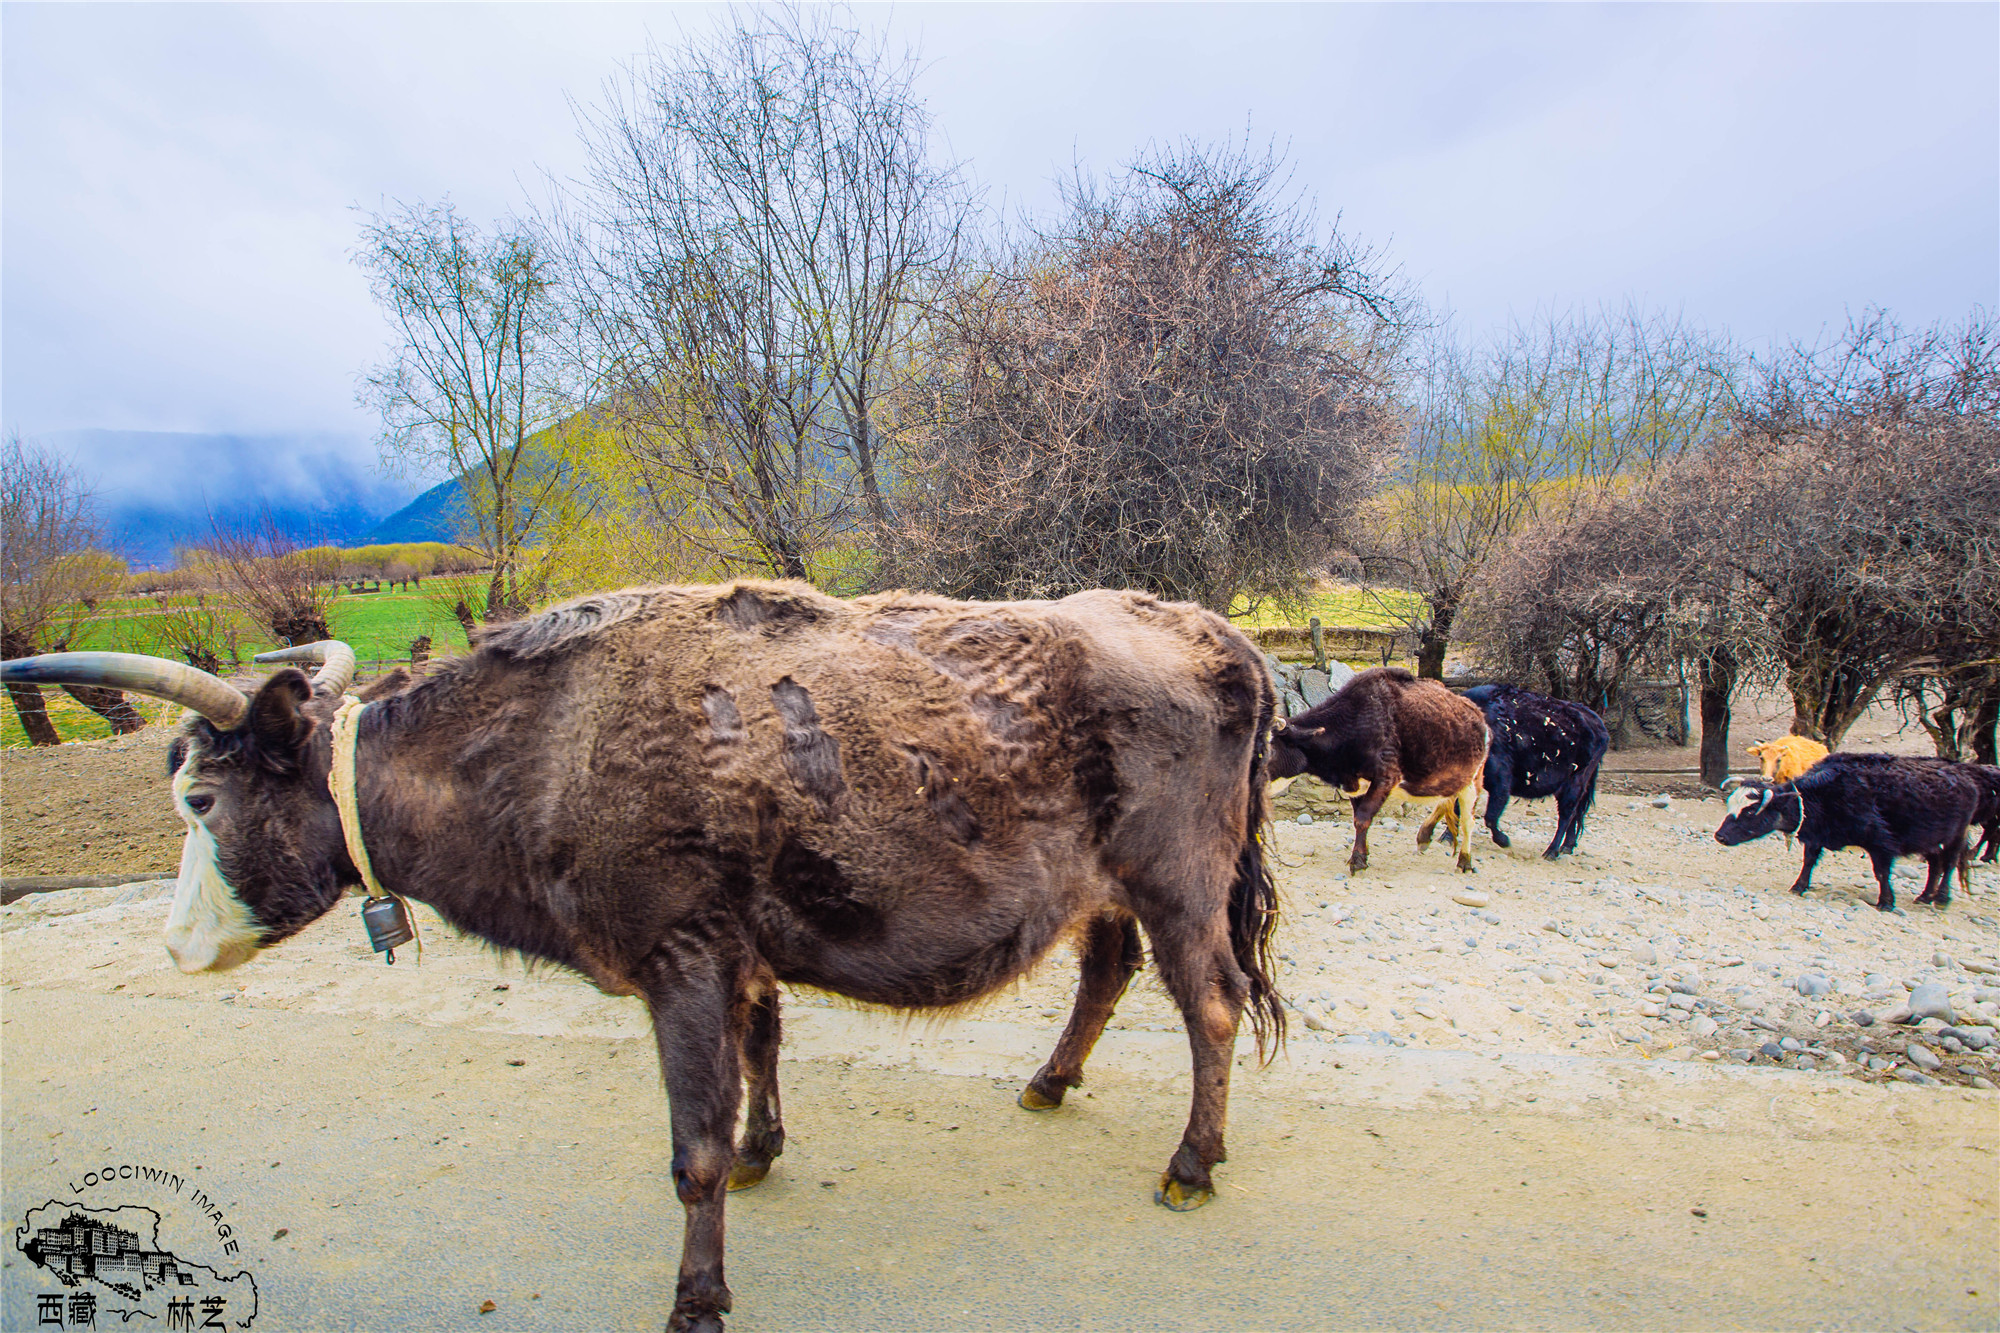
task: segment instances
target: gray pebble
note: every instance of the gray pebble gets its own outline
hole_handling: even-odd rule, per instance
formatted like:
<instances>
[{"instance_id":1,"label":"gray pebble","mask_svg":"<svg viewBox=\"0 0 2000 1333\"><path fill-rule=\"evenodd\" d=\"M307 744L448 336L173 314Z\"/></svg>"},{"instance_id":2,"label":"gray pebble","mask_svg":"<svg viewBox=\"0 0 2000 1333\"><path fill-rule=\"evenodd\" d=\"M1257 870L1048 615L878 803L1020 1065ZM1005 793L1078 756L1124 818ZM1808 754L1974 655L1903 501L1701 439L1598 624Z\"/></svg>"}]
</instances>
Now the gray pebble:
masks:
<instances>
[{"instance_id":1,"label":"gray pebble","mask_svg":"<svg viewBox=\"0 0 2000 1333\"><path fill-rule=\"evenodd\" d=\"M1993 1090L1997 1087L1992 1080L1983 1076L1975 1076L1970 1079L1971 1086L1985 1090Z\"/></svg>"},{"instance_id":2,"label":"gray pebble","mask_svg":"<svg viewBox=\"0 0 2000 1333\"><path fill-rule=\"evenodd\" d=\"M1918 1019L1936 1017L1948 1024L1956 1020L1945 986L1938 983L1926 983L1916 987L1911 993L1908 1004L1911 1016Z\"/></svg>"},{"instance_id":3,"label":"gray pebble","mask_svg":"<svg viewBox=\"0 0 2000 1333\"><path fill-rule=\"evenodd\" d=\"M1812 1057L1801 1055L1794 1061L1794 1067L1803 1071L1811 1071L1817 1069L1817 1062Z\"/></svg>"},{"instance_id":4,"label":"gray pebble","mask_svg":"<svg viewBox=\"0 0 2000 1333\"><path fill-rule=\"evenodd\" d=\"M1910 1061L1926 1070L1935 1071L1942 1067L1942 1060L1924 1044L1912 1041L1905 1050Z\"/></svg>"},{"instance_id":5,"label":"gray pebble","mask_svg":"<svg viewBox=\"0 0 2000 1333\"><path fill-rule=\"evenodd\" d=\"M1795 1037L1787 1036L1780 1039L1778 1044L1784 1051L1796 1052L1804 1049L1804 1043Z\"/></svg>"},{"instance_id":6,"label":"gray pebble","mask_svg":"<svg viewBox=\"0 0 2000 1333\"><path fill-rule=\"evenodd\" d=\"M1972 998L1975 1003L1984 1004L2000 1004L2000 989L1986 988L1976 988L1972 994Z\"/></svg>"},{"instance_id":7,"label":"gray pebble","mask_svg":"<svg viewBox=\"0 0 2000 1333\"><path fill-rule=\"evenodd\" d=\"M1785 1049L1777 1043L1766 1042L1759 1049L1759 1053L1774 1059L1781 1059L1786 1053Z\"/></svg>"},{"instance_id":8,"label":"gray pebble","mask_svg":"<svg viewBox=\"0 0 2000 1333\"><path fill-rule=\"evenodd\" d=\"M1857 1010L1850 1013L1849 1018L1851 1022L1858 1026L1865 1027L1872 1026L1876 1020L1873 1014L1865 1010Z\"/></svg>"},{"instance_id":9,"label":"gray pebble","mask_svg":"<svg viewBox=\"0 0 2000 1333\"><path fill-rule=\"evenodd\" d=\"M1729 1058L1733 1061L1739 1063L1748 1063L1753 1059L1755 1052L1748 1048L1739 1048L1729 1051Z\"/></svg>"},{"instance_id":10,"label":"gray pebble","mask_svg":"<svg viewBox=\"0 0 2000 1333\"><path fill-rule=\"evenodd\" d=\"M1896 1069L1894 1076L1898 1079L1909 1083L1925 1085L1933 1085L1937 1081L1928 1075L1913 1069L1905 1068Z\"/></svg>"},{"instance_id":11,"label":"gray pebble","mask_svg":"<svg viewBox=\"0 0 2000 1333\"><path fill-rule=\"evenodd\" d=\"M1864 985L1869 992L1888 990L1896 984L1884 974L1872 973L1866 977Z\"/></svg>"},{"instance_id":12,"label":"gray pebble","mask_svg":"<svg viewBox=\"0 0 2000 1333\"><path fill-rule=\"evenodd\" d=\"M1877 1055L1871 1055L1864 1062L1867 1068L1872 1071L1878 1072L1888 1069L1892 1062L1884 1057Z\"/></svg>"},{"instance_id":13,"label":"gray pebble","mask_svg":"<svg viewBox=\"0 0 2000 1333\"><path fill-rule=\"evenodd\" d=\"M1297 824L1303 826L1311 826L1314 822L1314 816L1309 812L1301 812L1296 819Z\"/></svg>"},{"instance_id":14,"label":"gray pebble","mask_svg":"<svg viewBox=\"0 0 2000 1333\"><path fill-rule=\"evenodd\" d=\"M1671 808L1672 802L1670 796L1664 794L1656 796L1652 799L1651 804L1653 808L1665 810Z\"/></svg>"},{"instance_id":15,"label":"gray pebble","mask_svg":"<svg viewBox=\"0 0 2000 1333\"><path fill-rule=\"evenodd\" d=\"M1809 998L1823 996L1831 992L1832 987L1830 982L1825 976L1808 973L1800 976L1795 983L1795 988L1800 995Z\"/></svg>"}]
</instances>

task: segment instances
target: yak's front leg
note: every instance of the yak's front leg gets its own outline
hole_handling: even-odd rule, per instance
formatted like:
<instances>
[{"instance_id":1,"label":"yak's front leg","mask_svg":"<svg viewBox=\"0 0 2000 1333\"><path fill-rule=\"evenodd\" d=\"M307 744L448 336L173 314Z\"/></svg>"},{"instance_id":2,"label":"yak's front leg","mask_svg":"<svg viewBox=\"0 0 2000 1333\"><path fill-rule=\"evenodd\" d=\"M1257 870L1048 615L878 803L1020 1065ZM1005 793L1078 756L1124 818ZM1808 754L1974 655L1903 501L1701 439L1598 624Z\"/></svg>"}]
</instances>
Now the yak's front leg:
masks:
<instances>
[{"instance_id":1,"label":"yak's front leg","mask_svg":"<svg viewBox=\"0 0 2000 1333\"><path fill-rule=\"evenodd\" d=\"M1367 833L1372 821L1386 801L1395 784L1387 781L1371 785L1369 790L1352 798L1355 833L1355 844L1350 856L1349 869L1351 874L1366 868L1368 861Z\"/></svg>"},{"instance_id":2,"label":"yak's front leg","mask_svg":"<svg viewBox=\"0 0 2000 1333\"><path fill-rule=\"evenodd\" d=\"M1052 1056L1021 1092L1018 1103L1028 1110L1047 1110L1060 1106L1068 1089L1080 1083L1085 1062L1131 978L1142 963L1143 953L1136 921L1126 914L1101 916L1091 921L1081 940L1080 979L1073 1012Z\"/></svg>"},{"instance_id":3,"label":"yak's front leg","mask_svg":"<svg viewBox=\"0 0 2000 1333\"><path fill-rule=\"evenodd\" d=\"M752 1003L744 1030L742 1048L747 1074L745 1124L727 1186L732 1191L749 1188L765 1179L775 1159L783 1153L784 1136L777 1070L781 1036L779 997L775 981L765 980L762 995Z\"/></svg>"},{"instance_id":4,"label":"yak's front leg","mask_svg":"<svg viewBox=\"0 0 2000 1333\"><path fill-rule=\"evenodd\" d=\"M710 937L678 947L669 945L653 956L643 987L651 1011L670 1108L673 1180L686 1217L676 1299L668 1326L670 1333L722 1333L721 1314L730 1310L732 1299L724 1277L724 1200L734 1158L733 1130L742 1090L740 1052L747 1009L746 978L727 946Z\"/></svg>"},{"instance_id":5,"label":"yak's front leg","mask_svg":"<svg viewBox=\"0 0 2000 1333\"><path fill-rule=\"evenodd\" d=\"M1210 1167L1225 1160L1224 1136L1230 1075L1242 1009L1249 995L1249 983L1231 949L1227 923L1219 912L1207 922L1182 919L1146 924L1157 968L1183 1014L1191 1049L1193 1068L1193 1097L1189 1121L1182 1141L1161 1178L1155 1201L1174 1211L1190 1211L1203 1205L1215 1195Z\"/></svg>"},{"instance_id":6,"label":"yak's front leg","mask_svg":"<svg viewBox=\"0 0 2000 1333\"><path fill-rule=\"evenodd\" d=\"M1816 844L1806 843L1803 847L1802 869L1791 888L1792 893L1803 896L1810 890L1812 873L1824 849Z\"/></svg>"},{"instance_id":7,"label":"yak's front leg","mask_svg":"<svg viewBox=\"0 0 2000 1333\"><path fill-rule=\"evenodd\" d=\"M1878 909L1885 912L1895 910L1896 904L1892 884L1893 854L1872 848L1868 852L1878 883ZM1809 844L1806 847L1806 866L1801 875L1801 884L1805 883L1820 849ZM1804 888L1794 885L1794 892L1804 892Z\"/></svg>"}]
</instances>

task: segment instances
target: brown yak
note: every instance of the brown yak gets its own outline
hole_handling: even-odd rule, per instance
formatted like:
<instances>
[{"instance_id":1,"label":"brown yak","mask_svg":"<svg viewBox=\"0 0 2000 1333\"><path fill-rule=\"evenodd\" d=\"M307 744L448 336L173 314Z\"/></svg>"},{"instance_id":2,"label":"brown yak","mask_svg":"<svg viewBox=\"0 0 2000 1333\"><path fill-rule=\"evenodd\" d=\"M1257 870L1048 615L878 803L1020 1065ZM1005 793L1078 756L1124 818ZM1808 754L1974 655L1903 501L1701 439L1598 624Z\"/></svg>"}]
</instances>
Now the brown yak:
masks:
<instances>
[{"instance_id":1,"label":"brown yak","mask_svg":"<svg viewBox=\"0 0 2000 1333\"><path fill-rule=\"evenodd\" d=\"M777 1080L780 982L907 1009L958 1007L1015 980L1065 936L1075 939L1083 972L1071 1021L1019 1100L1039 1110L1062 1102L1141 958L1140 931L1187 1024L1195 1073L1191 1117L1156 1198L1181 1211L1211 1196L1239 1020L1247 1006L1261 1046L1284 1026L1268 961L1277 895L1259 847L1273 686L1255 646L1217 615L1136 593L1090 592L1053 602L978 604L900 593L840 602L798 583L642 588L587 597L485 632L474 650L407 688L342 709L355 655L336 642L266 656L326 663L313 679L288 666L251 694L176 662L109 653L62 654L5 663L0 680L111 685L178 700L198 712L174 750L173 802L190 829L166 945L187 972L234 967L332 909L369 863L385 890L429 903L450 923L498 946L565 966L649 1005L671 1110L671 1170L687 1221L670 1329L718 1330L732 1298L724 1279L724 1190L760 1181L784 1145ZM330 775L359 795L343 812L329 792Z\"/></svg>"},{"instance_id":2,"label":"brown yak","mask_svg":"<svg viewBox=\"0 0 2000 1333\"><path fill-rule=\"evenodd\" d=\"M1444 816L1455 841L1457 869L1472 870L1469 832L1475 791L1485 764L1490 734L1481 708L1434 680L1421 680L1403 668L1375 668L1357 674L1336 694L1276 727L1268 771L1274 780L1308 773L1337 788L1352 801L1357 838L1349 860L1350 873L1367 867L1367 831L1375 815L1396 789L1411 797L1451 797L1421 828L1417 845L1426 847L1439 816Z\"/></svg>"}]
</instances>

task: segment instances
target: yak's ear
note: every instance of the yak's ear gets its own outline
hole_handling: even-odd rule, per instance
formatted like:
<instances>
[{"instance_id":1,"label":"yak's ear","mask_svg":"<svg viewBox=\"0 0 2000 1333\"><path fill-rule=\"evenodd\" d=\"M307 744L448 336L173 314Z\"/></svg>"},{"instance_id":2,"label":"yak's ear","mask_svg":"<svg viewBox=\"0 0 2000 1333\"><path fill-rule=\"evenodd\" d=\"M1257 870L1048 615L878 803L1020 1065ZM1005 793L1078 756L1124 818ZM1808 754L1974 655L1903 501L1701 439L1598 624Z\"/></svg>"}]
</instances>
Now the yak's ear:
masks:
<instances>
[{"instance_id":1,"label":"yak's ear","mask_svg":"<svg viewBox=\"0 0 2000 1333\"><path fill-rule=\"evenodd\" d=\"M247 723L260 748L275 760L289 761L295 757L312 730L313 720L301 710L312 697L311 684L303 672L288 666L274 674L258 690L250 704Z\"/></svg>"}]
</instances>

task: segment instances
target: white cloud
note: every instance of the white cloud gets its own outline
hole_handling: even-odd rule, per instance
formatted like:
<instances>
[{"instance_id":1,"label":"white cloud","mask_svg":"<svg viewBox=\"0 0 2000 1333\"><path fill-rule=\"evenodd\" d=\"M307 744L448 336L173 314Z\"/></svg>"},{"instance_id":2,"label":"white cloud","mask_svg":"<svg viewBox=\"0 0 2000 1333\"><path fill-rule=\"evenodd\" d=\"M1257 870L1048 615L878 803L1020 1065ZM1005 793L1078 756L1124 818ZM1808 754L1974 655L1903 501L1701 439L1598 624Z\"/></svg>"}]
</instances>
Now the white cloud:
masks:
<instances>
[{"instance_id":1,"label":"white cloud","mask_svg":"<svg viewBox=\"0 0 2000 1333\"><path fill-rule=\"evenodd\" d=\"M997 195L1042 207L1073 158L1102 171L1151 141L1251 133L1290 143L1297 181L1363 239L1386 243L1433 301L1449 301L1473 328L1548 304L1644 298L1751 337L1810 337L1849 308L1881 302L1913 321L1958 317L2000 288L2000 10L1970 6L964 6L860 8L859 19L924 45L923 89L952 148ZM543 169L569 175L579 161L568 97L593 102L602 81L646 44L707 23L714 11L623 6L75 6L8 7L4 12L4 424L32 433L89 428L340 436L364 459L375 423L352 402L355 376L382 353L386 331L349 259L362 204L450 195L475 219L518 208Z\"/></svg>"}]
</instances>

